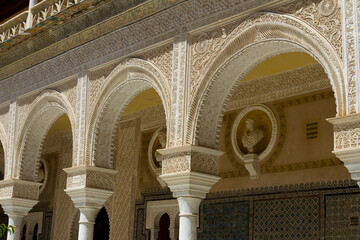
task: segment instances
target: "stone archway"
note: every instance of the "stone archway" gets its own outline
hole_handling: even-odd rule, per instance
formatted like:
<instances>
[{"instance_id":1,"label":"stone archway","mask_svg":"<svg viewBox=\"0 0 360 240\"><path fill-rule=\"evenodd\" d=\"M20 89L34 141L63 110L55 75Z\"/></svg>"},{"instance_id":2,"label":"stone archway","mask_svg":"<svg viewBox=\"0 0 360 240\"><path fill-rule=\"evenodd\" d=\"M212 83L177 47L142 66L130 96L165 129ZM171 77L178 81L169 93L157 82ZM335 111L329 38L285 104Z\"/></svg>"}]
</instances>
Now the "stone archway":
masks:
<instances>
[{"instance_id":1,"label":"stone archway","mask_svg":"<svg viewBox=\"0 0 360 240\"><path fill-rule=\"evenodd\" d=\"M73 166L78 165L89 165L101 171L109 171L114 168L117 172L111 189L115 192L108 200L104 199L104 204L111 210L109 215L111 224L110 235L110 239L116 239L120 238L127 239L131 238L132 233L131 229L132 225L132 216L135 198L135 194L133 190L136 179L138 150L140 147L140 134L139 129L140 123L139 119L132 119L119 122L123 112L131 101L138 95L145 90L153 88L159 96L165 112L165 118L169 115L170 101L169 86L165 76L156 66L149 62L139 59L128 59L119 64L105 80L105 84L95 102L94 108L91 112L87 142L86 162L80 163L73 163ZM105 185L111 181L107 179ZM101 182L98 178L96 182Z\"/></svg>"},{"instance_id":2,"label":"stone archway","mask_svg":"<svg viewBox=\"0 0 360 240\"><path fill-rule=\"evenodd\" d=\"M26 118L27 120L20 133L19 139L17 143L15 168L13 172L14 177L24 180L32 181L36 182L40 156L43 142L45 140L46 134L53 124L61 115L66 114L70 120L72 130L74 133L75 123L75 114L68 100L59 92L52 90L46 90L36 98Z\"/></svg>"},{"instance_id":3,"label":"stone archway","mask_svg":"<svg viewBox=\"0 0 360 240\"><path fill-rule=\"evenodd\" d=\"M337 115L341 116L347 113L348 110L345 86L341 63L337 54L321 35L314 30L288 17L271 13L259 13L254 15L236 28L229 36L229 40L224 49L220 52L211 65L200 78L199 83L192 100L189 115L189 125L186 139L188 143L217 149L219 133L225 108L233 90L237 87L243 77L255 66L266 59L281 53L294 52L305 52L311 55L322 65L330 80L335 95L337 108Z\"/></svg>"},{"instance_id":4,"label":"stone archway","mask_svg":"<svg viewBox=\"0 0 360 240\"><path fill-rule=\"evenodd\" d=\"M92 161L85 164L88 165L93 165L98 167L113 168L113 159L115 135L118 123L122 113L128 104L136 95L145 90L153 87L157 92L162 100L166 117L168 120L170 100L169 86L165 76L158 68L151 63L140 59L128 59L115 68L106 80L106 84L101 93L98 97L96 106L91 115L89 130L88 143L87 159Z\"/></svg>"}]
</instances>

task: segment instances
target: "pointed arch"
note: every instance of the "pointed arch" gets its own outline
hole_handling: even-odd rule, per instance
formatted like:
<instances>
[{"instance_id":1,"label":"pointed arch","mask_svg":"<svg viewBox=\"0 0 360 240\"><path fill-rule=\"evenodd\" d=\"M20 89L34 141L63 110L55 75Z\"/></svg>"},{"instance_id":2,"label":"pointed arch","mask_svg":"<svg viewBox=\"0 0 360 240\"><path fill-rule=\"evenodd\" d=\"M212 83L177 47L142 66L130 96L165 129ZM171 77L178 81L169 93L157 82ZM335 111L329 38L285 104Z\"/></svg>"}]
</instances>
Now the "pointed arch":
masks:
<instances>
[{"instance_id":1,"label":"pointed arch","mask_svg":"<svg viewBox=\"0 0 360 240\"><path fill-rule=\"evenodd\" d=\"M347 104L346 83L344 79L342 65L339 57L336 52L326 39L314 29L297 19L292 18L288 16L271 13L256 13L239 25L229 36L229 41L222 51L214 60L212 64L201 77L199 86L196 90L190 106L189 117L189 121L186 138L187 143L199 145L217 149L220 129L225 109L233 91L239 84L244 76L253 68L261 62L269 58L282 53L293 52L305 52L311 55L321 64L329 78L332 87L335 94L337 109L337 115L341 116L346 114L348 108Z\"/></svg>"},{"instance_id":2,"label":"pointed arch","mask_svg":"<svg viewBox=\"0 0 360 240\"><path fill-rule=\"evenodd\" d=\"M87 148L86 163L75 163L72 165L91 165L108 168L113 168L113 159L115 136L118 123L122 113L133 98L141 92L150 88L154 88L161 98L165 112L166 119L168 119L170 106L169 93L169 84L164 74L153 64L144 60L133 58L125 60L116 67L108 76L105 84L97 98L95 107L91 113L87 142Z\"/></svg>"},{"instance_id":3,"label":"pointed arch","mask_svg":"<svg viewBox=\"0 0 360 240\"><path fill-rule=\"evenodd\" d=\"M48 89L40 93L34 101L26 118L26 122L20 131L19 137L16 146L17 146L16 153L16 162L13 176L24 180L35 181L37 180L37 174L39 166L39 159L43 143L47 133L53 124L61 115L66 114L70 120L72 132L74 132L75 126L75 115L70 103L59 91Z\"/></svg>"}]
</instances>

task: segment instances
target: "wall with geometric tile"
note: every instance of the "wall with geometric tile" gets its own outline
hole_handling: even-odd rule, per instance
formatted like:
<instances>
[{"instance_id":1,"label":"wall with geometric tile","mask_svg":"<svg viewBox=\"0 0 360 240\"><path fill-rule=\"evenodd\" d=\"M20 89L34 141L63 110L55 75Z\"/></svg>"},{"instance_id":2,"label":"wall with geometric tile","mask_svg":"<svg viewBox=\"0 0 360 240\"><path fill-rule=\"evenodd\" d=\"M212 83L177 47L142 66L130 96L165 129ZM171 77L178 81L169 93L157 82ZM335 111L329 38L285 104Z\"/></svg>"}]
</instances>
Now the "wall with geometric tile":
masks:
<instances>
[{"instance_id":1,"label":"wall with geometric tile","mask_svg":"<svg viewBox=\"0 0 360 240\"><path fill-rule=\"evenodd\" d=\"M330 240L360 240L360 189L355 181L345 180L339 181L290 185L247 189L243 190L209 193L200 206L200 212L198 234L198 240L233 240L237 239L244 240L286 240L290 239L295 240L313 239ZM135 214L134 239L149 239L149 231L145 229L146 201L169 199L173 197L168 189L145 191L142 198L137 201Z\"/></svg>"},{"instance_id":2,"label":"wall with geometric tile","mask_svg":"<svg viewBox=\"0 0 360 240\"><path fill-rule=\"evenodd\" d=\"M221 202L215 203L207 202L202 205L200 212L200 217L201 227L202 227L199 231L198 239L201 240L217 239L218 240L245 240L249 239L249 217L250 201L236 201L232 202Z\"/></svg>"},{"instance_id":3,"label":"wall with geometric tile","mask_svg":"<svg viewBox=\"0 0 360 240\"><path fill-rule=\"evenodd\" d=\"M253 223L252 227L253 235L253 239L262 239L266 240L271 239L290 239L294 240L311 239L320 239L320 225L321 221L320 217L320 201L319 196L305 196L303 197L294 197L257 200L253 201Z\"/></svg>"}]
</instances>

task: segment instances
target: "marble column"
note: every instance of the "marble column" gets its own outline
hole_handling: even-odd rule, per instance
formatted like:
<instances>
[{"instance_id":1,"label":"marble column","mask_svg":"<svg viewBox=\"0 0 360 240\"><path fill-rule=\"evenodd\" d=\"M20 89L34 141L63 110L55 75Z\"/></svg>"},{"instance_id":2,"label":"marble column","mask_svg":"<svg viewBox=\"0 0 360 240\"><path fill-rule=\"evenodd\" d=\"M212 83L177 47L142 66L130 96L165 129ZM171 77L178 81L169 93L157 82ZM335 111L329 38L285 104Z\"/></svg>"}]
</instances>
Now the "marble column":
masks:
<instances>
[{"instance_id":1,"label":"marble column","mask_svg":"<svg viewBox=\"0 0 360 240\"><path fill-rule=\"evenodd\" d=\"M0 183L0 203L5 213L9 218L9 222L8 224L14 227L14 233L7 232L7 240L21 240L21 233L23 225L24 218L32 208L32 207L39 202L37 201L39 192L40 183L27 181L17 179L1 180Z\"/></svg>"},{"instance_id":2,"label":"marble column","mask_svg":"<svg viewBox=\"0 0 360 240\"><path fill-rule=\"evenodd\" d=\"M197 230L199 211L199 205L211 188L220 178L218 175L218 158L224 153L219 151L203 147L188 145L158 150L159 153L163 155L162 170L162 175L160 176L166 183L172 192L174 197L177 198L180 212L179 217L179 240L197 240Z\"/></svg>"},{"instance_id":3,"label":"marble column","mask_svg":"<svg viewBox=\"0 0 360 240\"><path fill-rule=\"evenodd\" d=\"M82 240L93 239L94 226L96 217L100 209L101 208L91 208L81 207L79 208L80 214L79 227L79 231L78 240Z\"/></svg>"},{"instance_id":4,"label":"marble column","mask_svg":"<svg viewBox=\"0 0 360 240\"><path fill-rule=\"evenodd\" d=\"M114 176L118 172L114 170L90 166L84 166L80 167L63 169L68 174L67 181L67 186L65 191L71 198L74 203L75 207L79 209L80 213L79 227L78 240L84 240L93 239L95 219L96 219L98 213L108 198L113 194L114 182Z\"/></svg>"}]
</instances>

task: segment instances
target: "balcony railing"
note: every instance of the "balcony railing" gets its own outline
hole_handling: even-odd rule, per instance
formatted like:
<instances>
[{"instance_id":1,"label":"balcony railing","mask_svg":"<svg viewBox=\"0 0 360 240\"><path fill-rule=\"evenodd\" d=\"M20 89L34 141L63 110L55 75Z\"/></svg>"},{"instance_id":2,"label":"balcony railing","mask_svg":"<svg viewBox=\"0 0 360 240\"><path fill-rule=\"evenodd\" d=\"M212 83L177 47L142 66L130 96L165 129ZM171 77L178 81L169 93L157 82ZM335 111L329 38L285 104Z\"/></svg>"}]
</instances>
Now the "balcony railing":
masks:
<instances>
[{"instance_id":1,"label":"balcony railing","mask_svg":"<svg viewBox=\"0 0 360 240\"><path fill-rule=\"evenodd\" d=\"M49 18L77 3L84 1L85 0L44 0L39 3L35 5L28 11L23 12L6 22L0 25L0 44L9 40L17 35L24 33L26 30L31 28L37 24L39 24Z\"/></svg>"}]
</instances>

